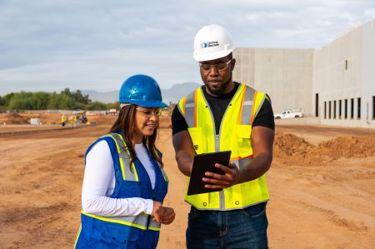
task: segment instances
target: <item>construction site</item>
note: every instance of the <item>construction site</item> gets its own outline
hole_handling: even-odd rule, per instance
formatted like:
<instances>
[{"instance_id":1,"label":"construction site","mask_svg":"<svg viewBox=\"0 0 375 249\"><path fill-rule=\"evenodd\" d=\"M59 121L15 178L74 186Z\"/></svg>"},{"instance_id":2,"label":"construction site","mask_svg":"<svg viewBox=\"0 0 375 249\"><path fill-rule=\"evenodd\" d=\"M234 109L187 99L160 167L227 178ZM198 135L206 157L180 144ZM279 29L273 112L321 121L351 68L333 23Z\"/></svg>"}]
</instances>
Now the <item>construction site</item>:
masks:
<instances>
[{"instance_id":1,"label":"construction site","mask_svg":"<svg viewBox=\"0 0 375 249\"><path fill-rule=\"evenodd\" d=\"M375 249L375 54L375 19L372 20L345 33L326 44L316 48L238 47L230 51L236 60L231 79L247 84L270 95L276 124L272 166L266 174L270 198L267 205L269 247L273 249L305 248L318 249ZM69 87L60 93L26 93L20 84L21 92L13 100L12 105L24 103L29 104L17 108L10 106L10 94L0 102L0 249L54 249L73 248L81 222L82 187L86 149L98 138L108 133L118 116L119 105L112 107L91 101L82 91L70 92ZM132 41L121 40L104 33L107 28L93 32L91 28L101 25L82 22L81 12L69 28L74 27L74 36L67 36L54 20L53 27L45 30L33 27L39 39L53 32L53 43L75 48L69 52L52 47L53 53L43 50L41 74L30 70L39 66L28 62L35 54L25 54L26 62L9 52L10 57L18 59L9 64L3 63L4 71L0 78L12 92L14 82L21 81L11 64L22 62L21 72L25 72L28 80L40 75L53 83L57 79L64 83L72 81L61 77L67 75L78 81L89 82L93 79L82 80L81 76L94 71L100 72L96 86L105 85L137 69L136 64L157 70L161 76L175 71L183 75L173 59L173 50L185 55L181 49L172 45L181 43L172 33L177 34L187 40L192 38L172 27L162 32L161 25L143 30L136 25L134 31L123 28L111 32ZM171 108L159 111L167 105L138 105L148 101L147 97L140 102L125 101L132 91L122 93L117 104L136 105L146 118L160 116L156 145L163 154L164 168L169 178L169 190L163 205L173 208L177 216L171 225L162 225L158 248L163 249L186 248L185 235L190 207L184 200L189 179L178 170L172 143ZM124 16L131 20L131 13L143 13L144 7L138 12L136 8L122 8L127 11L122 14L116 4L116 9L107 11L102 16L96 14L94 20L100 19L114 27L106 18L113 15L122 21ZM211 58L199 59L200 70L211 70L212 66L227 73L232 57L229 62ZM85 58L84 48L63 43L73 41L89 47L97 40L112 49L108 50L93 46ZM150 229L150 217L157 218L152 207L142 226L135 222L122 221L124 225ZM248 23L244 15L233 13L225 6L218 16L225 21L224 12L230 13L230 23L238 15L242 25ZM86 35L76 28L81 22L90 28L89 33L106 35L106 40ZM198 50L219 46L217 41L204 42L194 48ZM250 133L246 133L247 143L237 147L246 150L253 149ZM158 32L169 40L160 40L161 47L150 43ZM44 103L44 107L39 108L24 100L27 96ZM58 9L69 6L68 13L79 8L70 4L59 3ZM142 55L143 47L151 47L163 56L147 52ZM257 98L249 99L244 98L243 104L255 106ZM58 66L59 75L45 74L53 69L49 64ZM65 66L54 57L55 53L64 55ZM120 54L113 66L109 63L111 54ZM8 47L23 53L34 48L16 49L10 41ZM272 156L270 151L273 133L269 130L270 135L268 154L270 163ZM31 40L23 32L16 42ZM54 14L47 7L43 12L48 14L47 24ZM160 95L158 102L162 99L159 87L147 91ZM198 14L185 17L199 22ZM32 91L36 91L47 83L32 86ZM251 160L253 153L236 159ZM167 23L177 23L167 13ZM167 70L160 70L157 64L168 65ZM21 18L10 16L9 21L24 19L24 13ZM258 19L267 21L266 15L262 12ZM230 186L242 183L233 178ZM66 22L72 18L56 15ZM134 51L129 44L141 45ZM143 82L134 93L145 88ZM123 213L119 219L133 217ZM77 34L88 39L80 42ZM136 57L145 57L145 61L136 61ZM120 47L111 48L114 40ZM74 54L70 62L65 55ZM251 203L258 204L268 199L263 199ZM244 25L244 32L253 28ZM252 106L252 115L259 112ZM252 130L253 120L246 127ZM93 6L84 6L85 12ZM253 13L256 9L250 8L248 13ZM256 29L262 29L262 25L255 25ZM203 7L195 3L201 12ZM241 194L247 198L248 191ZM148 19L136 17L144 22ZM5 29L4 34L13 33ZM124 23L133 25L132 20ZM219 84L217 78L212 84ZM111 229L110 239L114 240ZM195 27L195 23L185 26ZM13 14L19 11L6 11ZM153 34L149 39L146 33ZM247 167L255 165L247 163Z\"/></svg>"},{"instance_id":2,"label":"construction site","mask_svg":"<svg viewBox=\"0 0 375 249\"><path fill-rule=\"evenodd\" d=\"M280 119L277 123L273 162L267 177L271 197L268 204L269 232L269 248L375 248L375 130L359 128L353 129L306 125L297 125ZM62 127L59 123L61 115L52 113L51 114L0 114L0 151L1 159L0 182L0 248L72 248L80 224L81 194L85 150L97 137L106 134L115 120L116 115L92 115L88 117L91 124ZM158 248L185 248L185 232L189 207L184 201L187 179L179 172L174 156L170 125L170 115L166 111L161 118L157 145L164 155L164 165L170 181L169 190L165 204L174 208L176 213L176 220L170 225L162 227ZM43 125L32 126L28 124L31 118L38 118Z\"/></svg>"}]
</instances>

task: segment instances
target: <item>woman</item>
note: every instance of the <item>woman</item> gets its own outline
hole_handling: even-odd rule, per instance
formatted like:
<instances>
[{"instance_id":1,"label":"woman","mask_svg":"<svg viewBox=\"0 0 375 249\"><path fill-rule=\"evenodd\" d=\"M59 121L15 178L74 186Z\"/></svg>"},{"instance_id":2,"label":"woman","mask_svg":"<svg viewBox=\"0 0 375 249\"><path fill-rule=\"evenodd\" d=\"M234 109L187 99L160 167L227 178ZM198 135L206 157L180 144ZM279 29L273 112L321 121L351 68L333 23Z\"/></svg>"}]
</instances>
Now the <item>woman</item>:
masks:
<instances>
[{"instance_id":1,"label":"woman","mask_svg":"<svg viewBox=\"0 0 375 249\"><path fill-rule=\"evenodd\" d=\"M175 214L172 208L161 206L167 191L168 181L162 167L161 153L155 147L160 112L160 108L167 107L162 101L160 88L154 79L145 75L134 75L125 81L120 90L119 99L121 110L117 120L108 134L100 138L88 148L85 158L85 170L82 191L82 203L81 228L74 248L156 248L159 236L160 224L169 224L175 219Z\"/></svg>"}]
</instances>

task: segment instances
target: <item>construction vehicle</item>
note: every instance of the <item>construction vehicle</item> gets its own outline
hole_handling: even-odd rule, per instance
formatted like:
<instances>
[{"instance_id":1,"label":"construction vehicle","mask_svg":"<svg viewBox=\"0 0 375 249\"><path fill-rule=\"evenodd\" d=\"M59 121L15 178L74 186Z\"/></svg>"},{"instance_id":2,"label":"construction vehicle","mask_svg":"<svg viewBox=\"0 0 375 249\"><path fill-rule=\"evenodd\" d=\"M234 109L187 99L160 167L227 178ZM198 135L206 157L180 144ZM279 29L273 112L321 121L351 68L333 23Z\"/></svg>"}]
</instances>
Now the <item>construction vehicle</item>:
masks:
<instances>
[{"instance_id":1,"label":"construction vehicle","mask_svg":"<svg viewBox=\"0 0 375 249\"><path fill-rule=\"evenodd\" d=\"M87 116L85 111L74 111L72 116L68 116L64 114L62 115L61 120L61 124L64 128L65 125L69 125L74 126L82 124L89 124Z\"/></svg>"},{"instance_id":2,"label":"construction vehicle","mask_svg":"<svg viewBox=\"0 0 375 249\"><path fill-rule=\"evenodd\" d=\"M75 124L87 124L88 122L87 115L86 117L86 112L84 111L78 111L77 113L76 111L75 118Z\"/></svg>"}]
</instances>

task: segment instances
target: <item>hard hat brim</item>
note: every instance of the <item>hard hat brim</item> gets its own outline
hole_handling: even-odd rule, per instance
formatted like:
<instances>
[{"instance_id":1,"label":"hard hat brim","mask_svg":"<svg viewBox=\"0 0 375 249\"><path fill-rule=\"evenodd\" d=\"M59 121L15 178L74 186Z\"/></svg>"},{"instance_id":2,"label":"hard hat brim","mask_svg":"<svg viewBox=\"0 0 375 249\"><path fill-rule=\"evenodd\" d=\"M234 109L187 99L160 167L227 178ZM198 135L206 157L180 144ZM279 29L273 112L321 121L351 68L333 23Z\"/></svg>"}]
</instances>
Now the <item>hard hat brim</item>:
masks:
<instances>
[{"instance_id":1,"label":"hard hat brim","mask_svg":"<svg viewBox=\"0 0 375 249\"><path fill-rule=\"evenodd\" d=\"M231 53L236 49L234 48L231 49L223 51L221 51L214 53L209 53L201 55L197 54L194 54L193 57L196 61L200 62L213 60L225 57Z\"/></svg>"},{"instance_id":2,"label":"hard hat brim","mask_svg":"<svg viewBox=\"0 0 375 249\"><path fill-rule=\"evenodd\" d=\"M142 101L132 100L127 102L130 104L133 104L141 107L150 108L164 108L168 107L168 105L160 101Z\"/></svg>"}]
</instances>

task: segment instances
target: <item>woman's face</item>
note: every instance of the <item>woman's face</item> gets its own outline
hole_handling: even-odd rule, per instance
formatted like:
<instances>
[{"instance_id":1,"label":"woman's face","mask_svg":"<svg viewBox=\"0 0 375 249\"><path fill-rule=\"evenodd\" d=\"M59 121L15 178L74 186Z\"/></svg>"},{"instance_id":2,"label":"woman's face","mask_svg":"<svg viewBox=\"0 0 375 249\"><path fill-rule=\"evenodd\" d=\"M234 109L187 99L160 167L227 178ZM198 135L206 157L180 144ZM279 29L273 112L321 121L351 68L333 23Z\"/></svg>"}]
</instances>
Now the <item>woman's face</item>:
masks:
<instances>
[{"instance_id":1,"label":"woman's face","mask_svg":"<svg viewBox=\"0 0 375 249\"><path fill-rule=\"evenodd\" d=\"M162 111L158 108L149 108L139 107L140 106L136 107L135 124L135 129L136 133L135 135L142 140L143 136L150 136L154 133L157 128L159 124L159 117Z\"/></svg>"}]
</instances>

